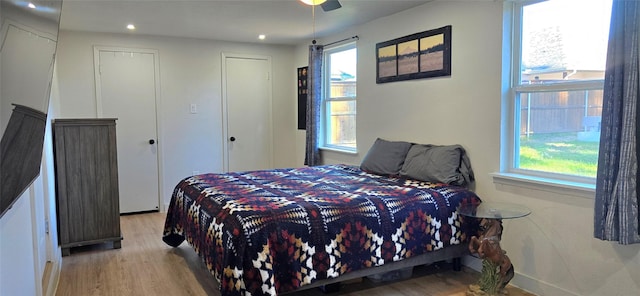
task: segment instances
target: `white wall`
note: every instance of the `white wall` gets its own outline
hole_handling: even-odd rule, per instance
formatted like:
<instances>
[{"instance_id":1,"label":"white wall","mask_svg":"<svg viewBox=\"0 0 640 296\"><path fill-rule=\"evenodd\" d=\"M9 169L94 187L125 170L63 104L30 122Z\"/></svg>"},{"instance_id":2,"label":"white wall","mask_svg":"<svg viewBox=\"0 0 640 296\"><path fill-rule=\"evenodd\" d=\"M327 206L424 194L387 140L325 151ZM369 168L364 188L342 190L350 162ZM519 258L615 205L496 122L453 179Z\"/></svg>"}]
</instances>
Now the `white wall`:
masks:
<instances>
[{"instance_id":1,"label":"white wall","mask_svg":"<svg viewBox=\"0 0 640 296\"><path fill-rule=\"evenodd\" d=\"M295 160L289 156L296 154L294 148L296 120L290 115L295 113L295 101L296 71L291 57L294 47L253 44L247 44L183 38L142 36L127 34L108 34L60 31L57 60L60 95L60 107L59 118L96 118L96 105L93 56L93 45L118 47L155 49L159 51L160 77L160 130L158 142L161 146L163 174L161 194L165 204L169 202L174 186L183 178L195 171L206 172L223 172L222 152L223 138L222 132L221 53L230 53L270 56L272 60L273 96L274 166L279 167L295 166ZM197 104L199 112L195 114L188 113L191 102Z\"/></svg>"},{"instance_id":2,"label":"white wall","mask_svg":"<svg viewBox=\"0 0 640 296\"><path fill-rule=\"evenodd\" d=\"M490 174L500 170L501 109L502 41L503 1L437 1L388 17L379 19L319 41L326 43L358 34L358 107L357 127L358 155L351 155L324 151L324 163L340 162L358 164L376 138L438 144L461 144L467 149L476 177L476 191L484 200L507 201L523 204L532 209L533 213L525 218L504 221L505 231L502 245L513 262L517 274L512 283L540 295L640 295L640 245L623 246L593 238L593 199L549 192L540 187L531 189L494 184ZM375 44L377 43L452 24L452 76L448 77L376 84ZM307 44L296 47L296 67L307 65ZM304 156L304 132L296 132L296 154ZM477 268L477 260L465 260Z\"/></svg>"},{"instance_id":3,"label":"white wall","mask_svg":"<svg viewBox=\"0 0 640 296\"><path fill-rule=\"evenodd\" d=\"M27 189L27 191L20 197L9 211L7 211L0 221L0 233L2 237L0 240L0 295L36 295L36 283L34 249L33 247L34 239L32 235L31 204L31 189Z\"/></svg>"}]
</instances>

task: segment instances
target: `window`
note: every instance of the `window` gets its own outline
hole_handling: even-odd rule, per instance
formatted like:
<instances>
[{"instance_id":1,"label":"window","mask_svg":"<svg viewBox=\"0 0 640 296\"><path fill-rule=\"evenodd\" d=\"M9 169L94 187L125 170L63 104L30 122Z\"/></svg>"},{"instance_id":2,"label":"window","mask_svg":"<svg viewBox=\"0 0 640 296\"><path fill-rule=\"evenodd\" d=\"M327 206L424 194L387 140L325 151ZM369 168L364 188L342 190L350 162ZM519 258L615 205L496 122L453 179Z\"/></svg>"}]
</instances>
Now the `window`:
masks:
<instances>
[{"instance_id":1,"label":"window","mask_svg":"<svg viewBox=\"0 0 640 296\"><path fill-rule=\"evenodd\" d=\"M598 156L600 125L603 97L603 85L611 6L611 0L550 0L521 2L514 5L513 66L510 96L512 136L510 145L509 172L560 180L593 183L596 176Z\"/></svg>"},{"instance_id":2,"label":"window","mask_svg":"<svg viewBox=\"0 0 640 296\"><path fill-rule=\"evenodd\" d=\"M321 147L352 152L356 152L356 88L357 78L356 74L357 58L357 51L355 43L351 43L345 45L324 50L324 64L325 66L323 91L322 120L323 123Z\"/></svg>"}]
</instances>

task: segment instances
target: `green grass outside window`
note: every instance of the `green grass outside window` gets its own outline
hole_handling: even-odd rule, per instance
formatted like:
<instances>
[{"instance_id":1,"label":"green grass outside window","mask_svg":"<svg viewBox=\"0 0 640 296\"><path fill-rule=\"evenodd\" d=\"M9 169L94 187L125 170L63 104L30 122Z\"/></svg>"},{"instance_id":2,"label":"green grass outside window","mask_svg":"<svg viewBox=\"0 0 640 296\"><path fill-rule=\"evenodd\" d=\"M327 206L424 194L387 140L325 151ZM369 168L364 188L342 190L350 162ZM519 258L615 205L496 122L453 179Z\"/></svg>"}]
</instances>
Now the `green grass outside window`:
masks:
<instances>
[{"instance_id":1,"label":"green grass outside window","mask_svg":"<svg viewBox=\"0 0 640 296\"><path fill-rule=\"evenodd\" d=\"M528 136L521 136L520 141L520 168L525 169L574 175L585 177L596 178L599 144L599 142L579 141L576 133L551 133L547 134L536 134Z\"/></svg>"}]
</instances>

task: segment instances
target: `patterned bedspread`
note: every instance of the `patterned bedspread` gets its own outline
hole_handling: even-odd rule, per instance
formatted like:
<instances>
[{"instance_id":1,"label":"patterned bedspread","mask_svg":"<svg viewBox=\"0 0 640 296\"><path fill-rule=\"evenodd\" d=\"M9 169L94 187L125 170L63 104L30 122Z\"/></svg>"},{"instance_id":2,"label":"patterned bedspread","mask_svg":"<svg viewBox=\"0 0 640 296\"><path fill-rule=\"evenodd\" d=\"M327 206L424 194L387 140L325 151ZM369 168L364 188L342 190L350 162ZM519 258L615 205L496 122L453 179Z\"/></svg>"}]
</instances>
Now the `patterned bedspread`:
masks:
<instances>
[{"instance_id":1,"label":"patterned bedspread","mask_svg":"<svg viewBox=\"0 0 640 296\"><path fill-rule=\"evenodd\" d=\"M207 267L219 281L222 295L274 295L293 290L318 280L337 277L348 272L403 259L464 242L467 236L466 225L455 210L463 203L480 203L478 196L465 188L376 175L363 172L358 167L343 165L325 165L325 166L218 174L197 175L182 180L175 188L167 214L163 239L169 245L176 247L186 239L204 260Z\"/></svg>"}]
</instances>

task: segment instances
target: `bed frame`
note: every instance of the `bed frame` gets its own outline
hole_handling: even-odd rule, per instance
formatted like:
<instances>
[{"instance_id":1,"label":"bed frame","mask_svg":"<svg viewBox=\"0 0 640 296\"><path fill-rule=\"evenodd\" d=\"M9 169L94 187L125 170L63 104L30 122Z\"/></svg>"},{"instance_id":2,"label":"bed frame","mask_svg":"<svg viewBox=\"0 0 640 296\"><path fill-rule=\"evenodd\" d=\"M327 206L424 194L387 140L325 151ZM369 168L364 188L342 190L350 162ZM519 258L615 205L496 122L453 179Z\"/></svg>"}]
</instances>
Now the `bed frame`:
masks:
<instances>
[{"instance_id":1,"label":"bed frame","mask_svg":"<svg viewBox=\"0 0 640 296\"><path fill-rule=\"evenodd\" d=\"M461 270L461 257L470 254L466 244L459 244L450 246L434 251L426 253L399 261L385 263L384 265L353 271L335 278L321 280L301 287L297 290L285 293L284 294L294 293L313 288L326 286L349 280L391 271L420 265L426 265L441 261L449 260L453 260L453 268L456 272Z\"/></svg>"}]
</instances>

